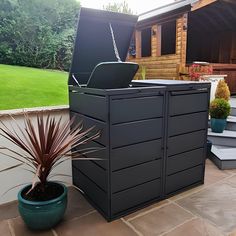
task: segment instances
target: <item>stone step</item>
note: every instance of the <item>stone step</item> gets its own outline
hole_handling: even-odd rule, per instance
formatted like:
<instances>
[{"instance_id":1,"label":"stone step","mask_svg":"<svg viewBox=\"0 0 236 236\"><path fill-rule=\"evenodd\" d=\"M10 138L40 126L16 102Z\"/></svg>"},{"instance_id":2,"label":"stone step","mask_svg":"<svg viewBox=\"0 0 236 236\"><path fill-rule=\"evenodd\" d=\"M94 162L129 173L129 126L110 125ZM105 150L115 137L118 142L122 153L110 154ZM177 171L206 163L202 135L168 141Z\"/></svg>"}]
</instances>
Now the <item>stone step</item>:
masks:
<instances>
[{"instance_id":1,"label":"stone step","mask_svg":"<svg viewBox=\"0 0 236 236\"><path fill-rule=\"evenodd\" d=\"M236 107L231 107L231 111L230 115L232 116L236 116Z\"/></svg>"},{"instance_id":2,"label":"stone step","mask_svg":"<svg viewBox=\"0 0 236 236\"><path fill-rule=\"evenodd\" d=\"M235 97L231 97L230 101L231 109L231 116L236 116L236 98Z\"/></svg>"},{"instance_id":3,"label":"stone step","mask_svg":"<svg viewBox=\"0 0 236 236\"><path fill-rule=\"evenodd\" d=\"M236 147L236 131L226 130L225 129L223 133L215 133L210 130L212 129L208 129L208 138L212 143L213 145L228 146L232 147Z\"/></svg>"},{"instance_id":4,"label":"stone step","mask_svg":"<svg viewBox=\"0 0 236 236\"><path fill-rule=\"evenodd\" d=\"M236 168L236 149L235 147L231 147L223 146L213 145L211 151L212 154L211 155L209 158L217 165L219 169L232 169Z\"/></svg>"},{"instance_id":5,"label":"stone step","mask_svg":"<svg viewBox=\"0 0 236 236\"><path fill-rule=\"evenodd\" d=\"M235 169L236 167L236 98L232 97L231 97L230 101L231 109L231 113L229 117L227 118L227 122L226 131L225 129L223 133L216 133L212 132L210 128L208 130L208 140L212 141L213 146L212 144L211 154L209 158L213 161L218 168L223 170L226 169ZM209 128L210 126L210 120L209 122Z\"/></svg>"},{"instance_id":6,"label":"stone step","mask_svg":"<svg viewBox=\"0 0 236 236\"><path fill-rule=\"evenodd\" d=\"M226 130L236 131L236 116L229 116L227 119L227 123Z\"/></svg>"}]
</instances>

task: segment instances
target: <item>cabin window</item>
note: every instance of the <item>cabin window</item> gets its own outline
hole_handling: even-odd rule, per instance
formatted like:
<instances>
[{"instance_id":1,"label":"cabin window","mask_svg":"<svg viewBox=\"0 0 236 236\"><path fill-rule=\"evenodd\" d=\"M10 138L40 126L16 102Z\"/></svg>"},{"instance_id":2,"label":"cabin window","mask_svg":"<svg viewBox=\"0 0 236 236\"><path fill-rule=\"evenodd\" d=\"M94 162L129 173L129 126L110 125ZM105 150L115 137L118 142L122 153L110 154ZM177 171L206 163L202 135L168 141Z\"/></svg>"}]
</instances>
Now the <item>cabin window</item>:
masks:
<instances>
[{"instance_id":1,"label":"cabin window","mask_svg":"<svg viewBox=\"0 0 236 236\"><path fill-rule=\"evenodd\" d=\"M141 56L144 57L150 57L151 55L151 28L147 28L141 31Z\"/></svg>"},{"instance_id":2,"label":"cabin window","mask_svg":"<svg viewBox=\"0 0 236 236\"><path fill-rule=\"evenodd\" d=\"M168 22L161 25L161 55L174 54L176 53L176 21L170 21L172 22Z\"/></svg>"}]
</instances>

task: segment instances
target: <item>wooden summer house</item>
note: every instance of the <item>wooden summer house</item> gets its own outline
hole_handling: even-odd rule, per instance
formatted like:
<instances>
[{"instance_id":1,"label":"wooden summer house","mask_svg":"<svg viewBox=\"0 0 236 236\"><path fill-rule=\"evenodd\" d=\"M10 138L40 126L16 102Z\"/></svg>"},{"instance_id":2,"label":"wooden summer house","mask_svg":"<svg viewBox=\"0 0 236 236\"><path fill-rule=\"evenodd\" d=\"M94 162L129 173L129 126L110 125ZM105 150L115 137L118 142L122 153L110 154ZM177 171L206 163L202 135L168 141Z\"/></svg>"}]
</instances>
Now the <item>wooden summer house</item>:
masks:
<instances>
[{"instance_id":1,"label":"wooden summer house","mask_svg":"<svg viewBox=\"0 0 236 236\"><path fill-rule=\"evenodd\" d=\"M153 10L140 15L138 21L130 49L128 60L134 61L140 64L140 70L135 79L141 79L145 77L147 79L181 79L180 75L186 72L189 65L195 61L203 61L211 63L213 67L213 74L227 74L226 80L232 93L236 93L236 0L180 0L168 5Z\"/></svg>"}]
</instances>

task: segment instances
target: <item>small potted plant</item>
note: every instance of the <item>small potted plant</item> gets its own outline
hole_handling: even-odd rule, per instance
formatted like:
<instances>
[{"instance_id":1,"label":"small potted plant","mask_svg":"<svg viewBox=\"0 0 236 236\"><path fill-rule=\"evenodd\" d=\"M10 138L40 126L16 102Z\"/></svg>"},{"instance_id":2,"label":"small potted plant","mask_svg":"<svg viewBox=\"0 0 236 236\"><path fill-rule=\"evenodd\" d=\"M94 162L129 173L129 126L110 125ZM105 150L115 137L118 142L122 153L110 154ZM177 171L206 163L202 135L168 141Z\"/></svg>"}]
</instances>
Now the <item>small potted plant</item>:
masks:
<instances>
[{"instance_id":1,"label":"small potted plant","mask_svg":"<svg viewBox=\"0 0 236 236\"><path fill-rule=\"evenodd\" d=\"M82 123L75 125L73 119L63 122L62 119L57 120L49 115L45 116L41 111L36 117L36 124L31 120L27 114L24 114L25 127L19 126L16 122L17 131L13 127L9 128L1 121L0 134L15 145L0 147L0 153L17 161L16 165L1 171L6 171L18 167L22 167L33 174L33 182L20 190L18 194L18 208L21 216L28 227L32 229L42 230L51 228L61 220L65 212L67 204L67 188L63 183L53 181L49 181L52 170L59 165L70 159L77 160L88 159L81 155L80 145L81 145L99 137L99 132L95 132L93 127L83 131ZM16 151L15 146L20 148L21 152ZM93 150L89 148L89 153ZM6 152L2 152L3 148Z\"/></svg>"},{"instance_id":2,"label":"small potted plant","mask_svg":"<svg viewBox=\"0 0 236 236\"><path fill-rule=\"evenodd\" d=\"M212 132L221 133L223 132L226 126L226 120L230 113L230 106L229 102L224 99L220 98L217 98L213 100L210 105L211 126Z\"/></svg>"}]
</instances>

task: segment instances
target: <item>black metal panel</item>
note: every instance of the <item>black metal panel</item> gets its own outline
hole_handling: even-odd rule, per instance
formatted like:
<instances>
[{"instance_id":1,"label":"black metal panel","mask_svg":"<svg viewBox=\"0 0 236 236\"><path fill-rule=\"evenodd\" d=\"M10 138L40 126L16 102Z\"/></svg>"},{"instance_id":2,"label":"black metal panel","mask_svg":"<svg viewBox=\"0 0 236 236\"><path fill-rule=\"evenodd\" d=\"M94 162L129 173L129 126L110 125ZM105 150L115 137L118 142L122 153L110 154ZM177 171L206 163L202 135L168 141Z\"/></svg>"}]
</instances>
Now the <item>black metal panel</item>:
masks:
<instances>
[{"instance_id":1,"label":"black metal panel","mask_svg":"<svg viewBox=\"0 0 236 236\"><path fill-rule=\"evenodd\" d=\"M179 190L188 186L196 183L202 181L203 166L201 165L194 167L166 177L166 185L165 190L166 194L170 194L171 193Z\"/></svg>"},{"instance_id":2,"label":"black metal panel","mask_svg":"<svg viewBox=\"0 0 236 236\"><path fill-rule=\"evenodd\" d=\"M187 152L172 156L167 158L167 175L168 175L184 170L198 165L203 163L204 159L204 148L199 148L201 149L198 149Z\"/></svg>"},{"instance_id":3,"label":"black metal panel","mask_svg":"<svg viewBox=\"0 0 236 236\"><path fill-rule=\"evenodd\" d=\"M211 85L211 83L191 81L171 80L153 79L149 79L147 80L138 80L132 81L132 85L135 86L160 86L165 86L166 90L170 92L172 93L170 94L176 94L177 91L182 93L183 94L190 94L204 92L209 92L206 90L210 89Z\"/></svg>"},{"instance_id":4,"label":"black metal panel","mask_svg":"<svg viewBox=\"0 0 236 236\"><path fill-rule=\"evenodd\" d=\"M198 131L185 134L172 137L168 139L168 156L184 152L199 148L204 147L205 143L205 130L200 130L202 131Z\"/></svg>"},{"instance_id":5,"label":"black metal panel","mask_svg":"<svg viewBox=\"0 0 236 236\"><path fill-rule=\"evenodd\" d=\"M132 122L128 123L124 123L116 125L112 125L111 129L111 133L110 135L111 139L110 141L113 148L137 143L157 139L162 137L163 123L162 125L163 120L162 118L158 118L156 119L151 119L139 121Z\"/></svg>"},{"instance_id":6,"label":"black metal panel","mask_svg":"<svg viewBox=\"0 0 236 236\"><path fill-rule=\"evenodd\" d=\"M154 96L150 97L141 97L125 99L117 99L111 100L111 113L110 115L112 124L132 121L145 119L152 118L162 117L163 115L163 96Z\"/></svg>"},{"instance_id":7,"label":"black metal panel","mask_svg":"<svg viewBox=\"0 0 236 236\"><path fill-rule=\"evenodd\" d=\"M206 110L205 112L201 112L190 114L185 115L177 116L170 117L169 122L169 127L168 131L169 136L172 136L185 133L191 132L203 129L207 128L206 127L205 121L208 115L208 113Z\"/></svg>"},{"instance_id":8,"label":"black metal panel","mask_svg":"<svg viewBox=\"0 0 236 236\"><path fill-rule=\"evenodd\" d=\"M96 119L91 118L77 113L73 113L73 114L78 122L82 121L83 123L83 127L85 130L89 128L94 127L94 132L99 131L101 131L101 135L100 136L96 141L104 146L106 146L107 135L107 130L106 123L98 120Z\"/></svg>"},{"instance_id":9,"label":"black metal panel","mask_svg":"<svg viewBox=\"0 0 236 236\"><path fill-rule=\"evenodd\" d=\"M107 171L103 169L92 161L79 160L77 161L73 161L73 167L74 167L79 170L95 183L106 192L108 191L108 184Z\"/></svg>"},{"instance_id":10,"label":"black metal panel","mask_svg":"<svg viewBox=\"0 0 236 236\"><path fill-rule=\"evenodd\" d=\"M93 182L87 177L78 170L75 168L73 168L73 184L81 189L96 206L108 216L109 214L109 210L108 206L109 204L108 197L107 193L106 193Z\"/></svg>"},{"instance_id":11,"label":"black metal panel","mask_svg":"<svg viewBox=\"0 0 236 236\"><path fill-rule=\"evenodd\" d=\"M119 170L120 169L125 168L139 164L157 159L162 157L163 153L162 148L162 139L157 139L159 140L155 140L127 146L125 147L113 149L111 151L111 171Z\"/></svg>"},{"instance_id":12,"label":"black metal panel","mask_svg":"<svg viewBox=\"0 0 236 236\"><path fill-rule=\"evenodd\" d=\"M146 182L155 179L159 178L161 174L161 159L157 160L127 168L114 172L111 175L112 182L111 191L113 193L118 192L122 190L127 189Z\"/></svg>"},{"instance_id":13,"label":"black metal panel","mask_svg":"<svg viewBox=\"0 0 236 236\"><path fill-rule=\"evenodd\" d=\"M170 98L169 113L172 117L172 115L180 115L188 113L204 111L208 111L208 93L199 91L198 93L189 93L192 91L184 92L186 91L182 91L178 92L173 92Z\"/></svg>"},{"instance_id":14,"label":"black metal panel","mask_svg":"<svg viewBox=\"0 0 236 236\"><path fill-rule=\"evenodd\" d=\"M102 160L94 160L95 163L104 169L108 169L108 164L109 158L107 154L107 148L102 145L99 144L93 141L89 142L79 146L80 147L76 150L81 150L81 153L85 153L83 155L87 157L88 158L99 158ZM94 151L89 150L88 148L94 148Z\"/></svg>"},{"instance_id":15,"label":"black metal panel","mask_svg":"<svg viewBox=\"0 0 236 236\"><path fill-rule=\"evenodd\" d=\"M106 120L108 116L107 111L107 106L106 97L99 96L88 94L76 92L71 91L69 94L70 108L70 110L76 112L93 117L104 121Z\"/></svg>"},{"instance_id":16,"label":"black metal panel","mask_svg":"<svg viewBox=\"0 0 236 236\"><path fill-rule=\"evenodd\" d=\"M111 214L114 215L127 210L138 205L152 200L159 197L161 193L161 183L160 179L156 179L147 183L128 189L118 193L112 195L111 202Z\"/></svg>"}]
</instances>

